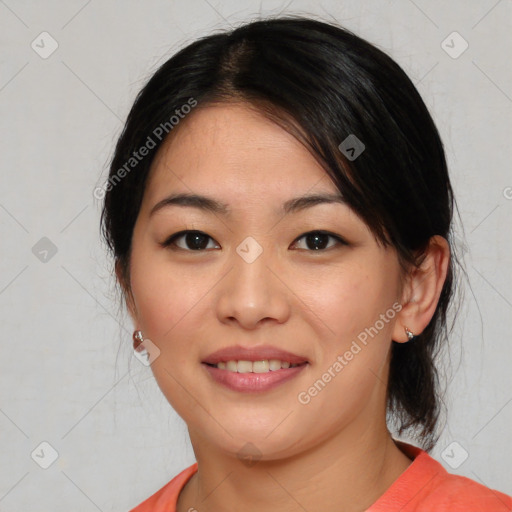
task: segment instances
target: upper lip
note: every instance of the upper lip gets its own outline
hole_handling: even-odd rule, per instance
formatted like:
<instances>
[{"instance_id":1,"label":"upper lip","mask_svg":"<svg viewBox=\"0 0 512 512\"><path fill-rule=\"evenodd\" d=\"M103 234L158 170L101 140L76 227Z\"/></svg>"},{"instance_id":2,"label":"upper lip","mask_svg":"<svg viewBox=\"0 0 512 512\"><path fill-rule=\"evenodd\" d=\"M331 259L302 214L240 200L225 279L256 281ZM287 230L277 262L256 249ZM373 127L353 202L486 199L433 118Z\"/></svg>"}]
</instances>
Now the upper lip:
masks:
<instances>
[{"instance_id":1,"label":"upper lip","mask_svg":"<svg viewBox=\"0 0 512 512\"><path fill-rule=\"evenodd\" d=\"M238 346L231 346L216 351L207 356L202 362L209 364L216 364L223 361L239 360L252 361L257 361L274 359L287 362L291 364L300 364L309 361L304 357L272 346L267 345L263 346L248 347Z\"/></svg>"}]
</instances>

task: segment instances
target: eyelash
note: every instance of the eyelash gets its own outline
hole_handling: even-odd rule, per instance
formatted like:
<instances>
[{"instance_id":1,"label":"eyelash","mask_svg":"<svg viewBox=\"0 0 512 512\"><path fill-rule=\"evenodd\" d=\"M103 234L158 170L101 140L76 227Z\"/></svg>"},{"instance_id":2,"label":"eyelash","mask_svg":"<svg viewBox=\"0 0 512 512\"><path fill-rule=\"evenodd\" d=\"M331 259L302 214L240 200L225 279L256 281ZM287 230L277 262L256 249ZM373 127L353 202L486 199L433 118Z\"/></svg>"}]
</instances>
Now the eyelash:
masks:
<instances>
[{"instance_id":1,"label":"eyelash","mask_svg":"<svg viewBox=\"0 0 512 512\"><path fill-rule=\"evenodd\" d=\"M184 249L181 247L176 246L175 241L189 234L196 234L203 235L212 240L214 239L202 231L194 230L185 230L174 234L167 238L164 242L160 243L161 246L173 250L180 250L188 252L203 252L209 249ZM295 239L292 245L297 243L298 241L307 236L317 234L327 236L336 240L337 244L346 246L349 245L344 239L339 236L324 230L314 230L305 233ZM322 249L300 249L309 252L324 252L333 248L333 246Z\"/></svg>"}]
</instances>

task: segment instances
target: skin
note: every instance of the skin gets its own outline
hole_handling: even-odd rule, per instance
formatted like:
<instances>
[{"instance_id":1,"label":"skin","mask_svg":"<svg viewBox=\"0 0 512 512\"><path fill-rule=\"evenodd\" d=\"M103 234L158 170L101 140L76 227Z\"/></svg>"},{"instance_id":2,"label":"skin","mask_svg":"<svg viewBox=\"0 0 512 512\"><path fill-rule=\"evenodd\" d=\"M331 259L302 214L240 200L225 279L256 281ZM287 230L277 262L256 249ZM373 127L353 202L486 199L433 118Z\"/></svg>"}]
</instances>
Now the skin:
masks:
<instances>
[{"instance_id":1,"label":"skin","mask_svg":"<svg viewBox=\"0 0 512 512\"><path fill-rule=\"evenodd\" d=\"M407 342L404 325L417 334L427 326L435 311L447 270L450 249L444 237L434 237L422 267L402 279L395 250L380 247L367 227L347 205L334 203L317 205L285 216L278 208L288 199L314 193L338 191L318 162L294 137L247 105L231 103L197 108L173 131L155 158L133 234L130 275L131 289L127 288L127 304L135 326L161 351L151 366L158 385L174 409L186 421L199 469L180 494L177 511L183 512L193 508L200 512L232 510L261 511L363 510L375 502L412 462L392 440L385 423L385 398L391 342ZM306 357L311 363L295 378L270 391L254 394L234 392L214 382L199 363L214 350L237 344L251 346L269 344ZM391 309L395 302L402 307L307 405L297 401L298 394L308 390L351 345L358 335ZM226 203L232 211L226 216L193 208L173 205L149 215L151 207L170 194L179 192L203 194ZM205 250L194 251L182 236L176 249L159 245L171 235L186 229L200 230L209 236ZM264 251L254 262L248 264L235 250L248 235L254 238ZM324 236L325 249L315 250L302 234L321 229L341 236L349 245ZM260 459L249 467L236 456L248 441L256 447Z\"/></svg>"}]
</instances>

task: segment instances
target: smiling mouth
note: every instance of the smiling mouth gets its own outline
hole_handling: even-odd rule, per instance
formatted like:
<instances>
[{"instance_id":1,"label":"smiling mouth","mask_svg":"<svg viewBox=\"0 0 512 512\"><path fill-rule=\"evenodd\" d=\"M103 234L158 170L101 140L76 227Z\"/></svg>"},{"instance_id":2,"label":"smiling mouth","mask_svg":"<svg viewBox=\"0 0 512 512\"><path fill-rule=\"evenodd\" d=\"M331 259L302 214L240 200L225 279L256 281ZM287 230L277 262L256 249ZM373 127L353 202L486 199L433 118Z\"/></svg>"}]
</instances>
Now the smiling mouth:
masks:
<instances>
[{"instance_id":1,"label":"smiling mouth","mask_svg":"<svg viewBox=\"0 0 512 512\"><path fill-rule=\"evenodd\" d=\"M302 366L308 364L307 361L300 363L293 364L288 361L285 361L277 359L268 359L266 360L253 361L243 360L238 360L220 361L216 364L204 363L208 366L235 373L268 373L274 371Z\"/></svg>"}]
</instances>

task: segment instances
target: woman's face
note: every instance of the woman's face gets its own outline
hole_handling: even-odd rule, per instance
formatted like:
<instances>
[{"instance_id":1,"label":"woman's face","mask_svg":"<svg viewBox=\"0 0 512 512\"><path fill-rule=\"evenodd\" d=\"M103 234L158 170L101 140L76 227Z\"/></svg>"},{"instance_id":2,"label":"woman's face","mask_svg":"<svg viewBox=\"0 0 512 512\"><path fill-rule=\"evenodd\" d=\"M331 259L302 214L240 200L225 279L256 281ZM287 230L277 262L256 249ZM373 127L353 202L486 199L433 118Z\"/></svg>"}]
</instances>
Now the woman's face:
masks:
<instances>
[{"instance_id":1,"label":"woman's face","mask_svg":"<svg viewBox=\"0 0 512 512\"><path fill-rule=\"evenodd\" d=\"M400 307L400 275L396 252L378 246L371 232L350 208L339 202L307 201L293 205L290 201L314 195L339 195L338 190L310 153L289 133L243 104L227 104L195 109L176 129L155 158L133 235L130 276L135 309L131 311L137 327L161 351L151 366L161 391L187 424L193 441L230 455L251 451L267 460L296 454L334 436L361 436L384 426L386 385L391 339L404 328L395 324ZM280 363L230 363L227 369L209 367L205 362L215 351L236 347L247 352L220 356L220 360L287 360L288 355L271 352L281 350L296 355L296 369L279 368ZM195 194L225 205L228 212L168 202L151 213L162 200L176 194ZM202 236L178 236L168 247L163 245L172 235L185 230L201 231ZM332 234L312 233L321 230Z\"/></svg>"}]
</instances>

